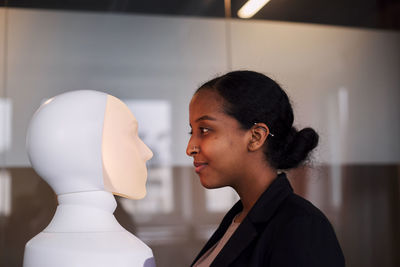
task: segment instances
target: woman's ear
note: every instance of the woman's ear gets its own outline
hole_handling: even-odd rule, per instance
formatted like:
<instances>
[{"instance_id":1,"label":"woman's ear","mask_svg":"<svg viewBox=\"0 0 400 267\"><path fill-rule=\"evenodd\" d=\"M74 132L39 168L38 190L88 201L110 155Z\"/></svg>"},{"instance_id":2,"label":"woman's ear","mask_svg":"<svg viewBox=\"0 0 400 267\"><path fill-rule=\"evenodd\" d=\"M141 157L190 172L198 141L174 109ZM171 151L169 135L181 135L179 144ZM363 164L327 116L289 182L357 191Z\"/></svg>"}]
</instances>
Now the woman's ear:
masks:
<instances>
[{"instance_id":1,"label":"woman's ear","mask_svg":"<svg viewBox=\"0 0 400 267\"><path fill-rule=\"evenodd\" d=\"M262 123L255 123L250 130L251 136L251 137L248 144L248 150L251 151L256 151L262 147L266 141L267 138L269 134L269 129L266 124Z\"/></svg>"}]
</instances>

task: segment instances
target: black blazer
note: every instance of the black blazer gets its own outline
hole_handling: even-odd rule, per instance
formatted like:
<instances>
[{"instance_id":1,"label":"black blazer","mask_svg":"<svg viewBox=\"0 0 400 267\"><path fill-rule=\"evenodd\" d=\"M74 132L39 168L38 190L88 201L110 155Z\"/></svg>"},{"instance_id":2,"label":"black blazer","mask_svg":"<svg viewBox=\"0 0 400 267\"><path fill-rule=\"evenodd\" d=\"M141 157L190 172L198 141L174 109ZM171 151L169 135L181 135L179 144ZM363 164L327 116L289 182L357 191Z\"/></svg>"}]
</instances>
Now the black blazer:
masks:
<instances>
[{"instance_id":1,"label":"black blazer","mask_svg":"<svg viewBox=\"0 0 400 267\"><path fill-rule=\"evenodd\" d=\"M231 266L250 267L262 266L281 267L340 267L345 266L344 257L332 226L322 212L309 202L294 193L284 172L273 181L266 191L262 194L246 217L215 259L210 266L215 267ZM192 265L211 247L221 239L234 218L242 209L242 204L239 200L224 217L219 227L206 244L194 261Z\"/></svg>"}]
</instances>

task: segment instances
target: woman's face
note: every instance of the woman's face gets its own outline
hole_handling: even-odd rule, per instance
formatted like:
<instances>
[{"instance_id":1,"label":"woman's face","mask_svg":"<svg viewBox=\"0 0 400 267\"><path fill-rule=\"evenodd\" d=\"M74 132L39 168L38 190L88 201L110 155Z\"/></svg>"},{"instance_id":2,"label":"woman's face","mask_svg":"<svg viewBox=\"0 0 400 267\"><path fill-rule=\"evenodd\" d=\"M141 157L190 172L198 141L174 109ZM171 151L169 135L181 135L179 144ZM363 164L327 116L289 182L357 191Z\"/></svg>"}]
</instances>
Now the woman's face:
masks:
<instances>
[{"instance_id":1,"label":"woman's face","mask_svg":"<svg viewBox=\"0 0 400 267\"><path fill-rule=\"evenodd\" d=\"M246 159L249 131L243 130L237 120L223 112L223 98L217 93L207 89L199 92L193 96L189 108L189 117L191 129L191 137L188 143L186 153L194 159L195 170L198 175L203 186L207 188L217 188L225 186L231 186L235 188L240 182L243 173L246 168Z\"/></svg>"}]
</instances>

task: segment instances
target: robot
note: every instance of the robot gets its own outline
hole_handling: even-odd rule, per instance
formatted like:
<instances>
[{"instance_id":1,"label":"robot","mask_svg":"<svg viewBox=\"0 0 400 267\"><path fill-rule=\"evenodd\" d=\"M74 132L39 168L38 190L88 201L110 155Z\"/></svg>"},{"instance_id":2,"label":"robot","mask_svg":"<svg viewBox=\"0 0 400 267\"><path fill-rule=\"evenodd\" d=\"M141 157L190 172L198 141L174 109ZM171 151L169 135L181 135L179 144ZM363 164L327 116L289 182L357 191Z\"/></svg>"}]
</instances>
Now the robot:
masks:
<instances>
[{"instance_id":1,"label":"robot","mask_svg":"<svg viewBox=\"0 0 400 267\"><path fill-rule=\"evenodd\" d=\"M23 267L155 267L155 262L152 250L139 239L125 229L118 223L113 214L117 204L113 195L134 199L142 199L146 194L146 185L147 173L146 162L154 155L138 136L138 122L127 106L117 98L102 92L86 90L64 93L46 101L36 112L31 120L27 134L27 152L33 168L51 187L57 195L58 205L54 216L49 225L25 245Z\"/></svg>"}]
</instances>

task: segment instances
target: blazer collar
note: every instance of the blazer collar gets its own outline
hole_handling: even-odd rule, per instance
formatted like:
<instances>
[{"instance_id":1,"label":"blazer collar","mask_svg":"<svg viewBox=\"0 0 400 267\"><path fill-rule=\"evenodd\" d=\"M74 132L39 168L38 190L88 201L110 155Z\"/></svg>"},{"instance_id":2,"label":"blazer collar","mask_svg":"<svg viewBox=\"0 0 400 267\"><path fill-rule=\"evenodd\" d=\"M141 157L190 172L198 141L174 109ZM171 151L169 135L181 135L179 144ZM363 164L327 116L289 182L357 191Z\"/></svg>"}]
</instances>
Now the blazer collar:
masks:
<instances>
[{"instance_id":1,"label":"blazer collar","mask_svg":"<svg viewBox=\"0 0 400 267\"><path fill-rule=\"evenodd\" d=\"M281 173L277 177L260 197L252 208L247 216L215 259L211 265L220 267L227 266L234 261L259 233L264 227L256 227L260 224L266 224L273 216L280 205L293 190L289 182L286 177L285 173ZM217 242L221 239L234 218L243 208L241 201L239 200L225 216L218 228L201 251L195 260L194 263L209 249Z\"/></svg>"},{"instance_id":2,"label":"blazer collar","mask_svg":"<svg viewBox=\"0 0 400 267\"><path fill-rule=\"evenodd\" d=\"M285 173L280 173L272 182L266 190L260 197L250 211L247 217L252 223L261 223L269 221L275 212L282 203L287 197L288 195L293 193L293 190L287 178Z\"/></svg>"}]
</instances>

